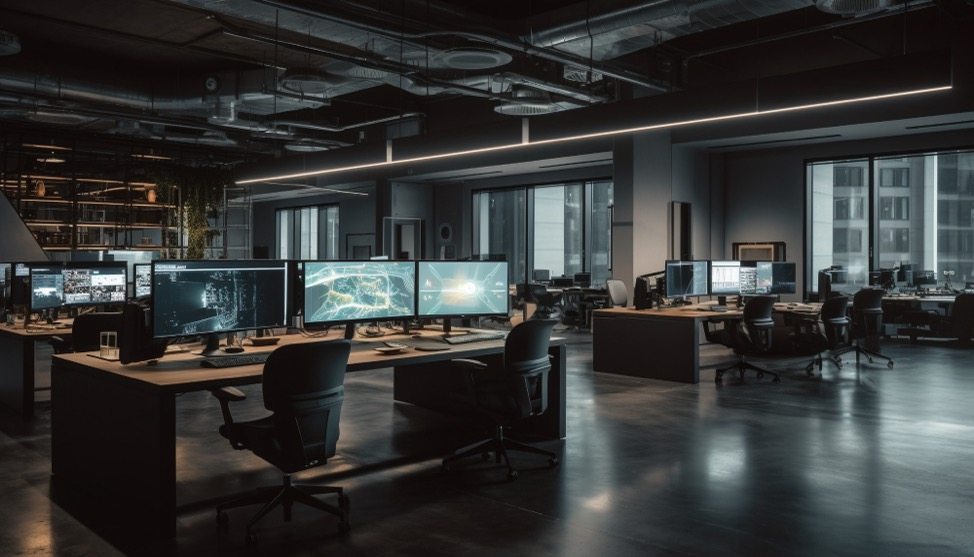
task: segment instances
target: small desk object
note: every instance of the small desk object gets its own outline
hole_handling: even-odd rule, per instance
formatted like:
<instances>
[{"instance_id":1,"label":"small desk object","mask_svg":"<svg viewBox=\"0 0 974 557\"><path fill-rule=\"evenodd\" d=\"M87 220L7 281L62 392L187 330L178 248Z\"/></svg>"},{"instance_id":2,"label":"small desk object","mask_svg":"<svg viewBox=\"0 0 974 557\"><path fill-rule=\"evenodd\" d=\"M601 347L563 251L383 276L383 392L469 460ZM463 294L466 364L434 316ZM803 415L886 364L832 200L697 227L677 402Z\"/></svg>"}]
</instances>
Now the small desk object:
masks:
<instances>
[{"instance_id":1,"label":"small desk object","mask_svg":"<svg viewBox=\"0 0 974 557\"><path fill-rule=\"evenodd\" d=\"M236 385L260 383L263 365L220 368L200 367L201 356L188 353L168 354L155 365L137 364L125 365L92 357L89 353L55 354L52 369L52 469L55 481L86 494L81 512L99 513L104 508L130 518L140 534L153 538L167 538L176 535L177 504L176 433L176 398L179 393ZM455 345L440 351L420 351L412 348L388 355L372 349L383 344L377 341L355 341L346 372L393 367L394 399L428 407L449 397L430 391L451 382L435 380L434 375L448 373L442 362L455 358L499 357L503 352L503 339ZM535 431L552 440L566 437L566 346L563 339L552 339L548 352L553 356L549 382L549 408L535 423ZM280 345L312 340L298 334L281 337ZM216 432L219 416L214 414L214 443L220 438ZM253 348L254 353L270 348Z\"/></svg>"},{"instance_id":2,"label":"small desk object","mask_svg":"<svg viewBox=\"0 0 974 557\"><path fill-rule=\"evenodd\" d=\"M3 364L0 368L0 402L3 406L20 414L25 418L33 418L36 385L35 378L35 342L46 341L55 336L71 334L70 323L55 326L41 324L31 325L26 330L21 322L14 326L0 325L0 360Z\"/></svg>"}]
</instances>

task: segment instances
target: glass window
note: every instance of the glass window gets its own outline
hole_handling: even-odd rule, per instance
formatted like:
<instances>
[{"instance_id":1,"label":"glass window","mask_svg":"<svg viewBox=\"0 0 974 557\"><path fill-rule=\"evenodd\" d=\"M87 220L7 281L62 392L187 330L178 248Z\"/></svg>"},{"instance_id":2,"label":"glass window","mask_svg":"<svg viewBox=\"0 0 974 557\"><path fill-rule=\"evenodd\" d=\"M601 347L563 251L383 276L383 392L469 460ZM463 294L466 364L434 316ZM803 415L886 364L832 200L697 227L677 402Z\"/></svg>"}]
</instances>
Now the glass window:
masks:
<instances>
[{"instance_id":1,"label":"glass window","mask_svg":"<svg viewBox=\"0 0 974 557\"><path fill-rule=\"evenodd\" d=\"M473 249L474 254L504 253L511 263L511 280L515 282L530 280L534 270L546 270L551 277L573 277L577 273L591 273L591 284L601 284L610 277L611 245L610 208L612 204L612 181L542 185L525 188L478 192L473 195L474 244Z\"/></svg>"},{"instance_id":2,"label":"glass window","mask_svg":"<svg viewBox=\"0 0 974 557\"><path fill-rule=\"evenodd\" d=\"M935 269L939 277L946 271L953 271L957 282L974 279L974 150L943 152L936 152L888 157L810 163L806 165L810 209L808 227L810 264L807 268L806 284L816 284L811 278L817 270L834 265L847 266L851 283L865 284L863 271L911 263L914 269ZM851 199L857 196L875 202L863 202L863 215L856 214ZM857 172L841 169L859 168L864 179L862 189L855 187ZM860 234L861 242L857 245L853 230ZM834 218L825 218L829 208Z\"/></svg>"},{"instance_id":3,"label":"glass window","mask_svg":"<svg viewBox=\"0 0 974 557\"><path fill-rule=\"evenodd\" d=\"M338 249L338 205L326 205L280 209L276 213L277 224L276 229L277 236L275 257L283 259L337 259L339 254Z\"/></svg>"}]
</instances>

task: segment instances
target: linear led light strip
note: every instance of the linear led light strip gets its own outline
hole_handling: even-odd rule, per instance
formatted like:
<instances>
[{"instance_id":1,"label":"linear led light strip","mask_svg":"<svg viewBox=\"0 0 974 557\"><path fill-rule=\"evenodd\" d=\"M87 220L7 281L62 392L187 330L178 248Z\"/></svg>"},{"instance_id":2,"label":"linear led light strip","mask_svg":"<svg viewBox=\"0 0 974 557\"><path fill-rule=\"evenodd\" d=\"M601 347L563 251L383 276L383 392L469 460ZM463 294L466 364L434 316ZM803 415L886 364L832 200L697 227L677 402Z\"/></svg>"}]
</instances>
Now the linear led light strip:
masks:
<instances>
[{"instance_id":1,"label":"linear led light strip","mask_svg":"<svg viewBox=\"0 0 974 557\"><path fill-rule=\"evenodd\" d=\"M757 116L790 112L848 104L872 101L951 90L952 85L905 91L773 109L761 110L718 116L649 125L535 141L526 141L518 143L415 157L397 160L391 159L391 148L387 148L387 160L348 166L236 181L240 185L303 178L350 171L374 168L477 154L506 151L529 146L536 146L606 137L706 123L710 123Z\"/></svg>"}]
</instances>

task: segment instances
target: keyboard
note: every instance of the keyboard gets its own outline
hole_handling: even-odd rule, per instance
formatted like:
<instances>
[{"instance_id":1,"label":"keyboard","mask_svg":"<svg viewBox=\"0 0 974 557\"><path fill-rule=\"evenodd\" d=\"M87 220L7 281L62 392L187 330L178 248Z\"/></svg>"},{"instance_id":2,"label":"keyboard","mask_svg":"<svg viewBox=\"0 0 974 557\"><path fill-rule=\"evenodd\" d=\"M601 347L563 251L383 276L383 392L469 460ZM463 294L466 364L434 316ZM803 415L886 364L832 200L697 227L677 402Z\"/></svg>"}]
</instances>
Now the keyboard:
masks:
<instances>
[{"instance_id":1,"label":"keyboard","mask_svg":"<svg viewBox=\"0 0 974 557\"><path fill-rule=\"evenodd\" d=\"M201 367L216 368L225 368L261 364L265 363L271 352L256 352L254 353L246 353L229 356L208 357L203 359L200 363Z\"/></svg>"},{"instance_id":2,"label":"keyboard","mask_svg":"<svg viewBox=\"0 0 974 557\"><path fill-rule=\"evenodd\" d=\"M443 340L447 343L452 345L503 339L505 338L505 334L501 332L494 333L492 332L485 332L481 333L469 333L461 335L449 336L443 337Z\"/></svg>"},{"instance_id":3,"label":"keyboard","mask_svg":"<svg viewBox=\"0 0 974 557\"><path fill-rule=\"evenodd\" d=\"M724 305L713 305L708 307L710 311L719 312L724 312L728 311L728 306Z\"/></svg>"}]
</instances>

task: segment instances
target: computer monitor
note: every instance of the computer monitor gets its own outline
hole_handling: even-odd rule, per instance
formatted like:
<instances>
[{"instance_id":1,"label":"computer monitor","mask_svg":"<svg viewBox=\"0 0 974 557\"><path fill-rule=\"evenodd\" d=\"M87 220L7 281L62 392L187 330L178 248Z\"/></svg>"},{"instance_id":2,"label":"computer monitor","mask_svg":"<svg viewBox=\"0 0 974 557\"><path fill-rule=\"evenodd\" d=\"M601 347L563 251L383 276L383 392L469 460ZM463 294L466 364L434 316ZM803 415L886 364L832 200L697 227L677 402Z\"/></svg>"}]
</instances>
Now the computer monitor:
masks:
<instances>
[{"instance_id":1,"label":"computer monitor","mask_svg":"<svg viewBox=\"0 0 974 557\"><path fill-rule=\"evenodd\" d=\"M896 281L901 283L905 283L909 285L913 285L913 275L914 265L909 263L901 263L897 271Z\"/></svg>"},{"instance_id":2,"label":"computer monitor","mask_svg":"<svg viewBox=\"0 0 974 557\"><path fill-rule=\"evenodd\" d=\"M709 289L709 272L707 260L666 260L665 265L665 293L667 298L676 299L683 299L708 295Z\"/></svg>"},{"instance_id":3,"label":"computer monitor","mask_svg":"<svg viewBox=\"0 0 974 557\"><path fill-rule=\"evenodd\" d=\"M545 282L550 281L550 270L544 269L535 269L532 273L532 280L535 282Z\"/></svg>"},{"instance_id":4,"label":"computer monitor","mask_svg":"<svg viewBox=\"0 0 974 557\"><path fill-rule=\"evenodd\" d=\"M914 286L921 287L937 286L938 282L937 273L933 270L915 270L913 273L913 282Z\"/></svg>"},{"instance_id":5,"label":"computer monitor","mask_svg":"<svg viewBox=\"0 0 974 557\"><path fill-rule=\"evenodd\" d=\"M508 263L504 261L419 261L417 273L418 285L418 296L417 313L419 318L458 318L484 316L507 316L509 311Z\"/></svg>"},{"instance_id":6,"label":"computer monitor","mask_svg":"<svg viewBox=\"0 0 974 557\"><path fill-rule=\"evenodd\" d=\"M740 293L741 287L741 262L734 260L714 260L710 262L710 294L719 296L736 295Z\"/></svg>"},{"instance_id":7,"label":"computer monitor","mask_svg":"<svg viewBox=\"0 0 974 557\"><path fill-rule=\"evenodd\" d=\"M219 335L239 331L287 326L287 261L277 260L158 260L152 262L152 321L154 338L166 338L207 335L207 345L203 351L204 356L219 349Z\"/></svg>"},{"instance_id":8,"label":"computer monitor","mask_svg":"<svg viewBox=\"0 0 974 557\"><path fill-rule=\"evenodd\" d=\"M26 306L30 298L30 271L33 266L46 267L52 264L50 261L44 261L42 262L19 262L11 264L10 291L10 295L8 302L11 309L15 306Z\"/></svg>"},{"instance_id":9,"label":"computer monitor","mask_svg":"<svg viewBox=\"0 0 974 557\"><path fill-rule=\"evenodd\" d=\"M133 265L133 298L146 298L152 295L152 268L151 263L139 263Z\"/></svg>"},{"instance_id":10,"label":"computer monitor","mask_svg":"<svg viewBox=\"0 0 974 557\"><path fill-rule=\"evenodd\" d=\"M127 262L67 262L62 269L64 294L64 304L70 306L88 306L115 303L123 303L126 298L127 272Z\"/></svg>"},{"instance_id":11,"label":"computer monitor","mask_svg":"<svg viewBox=\"0 0 974 557\"><path fill-rule=\"evenodd\" d=\"M580 272L574 274L573 281L574 285L585 288L589 287L591 284L591 272Z\"/></svg>"},{"instance_id":12,"label":"computer monitor","mask_svg":"<svg viewBox=\"0 0 974 557\"><path fill-rule=\"evenodd\" d=\"M408 319L415 316L416 265L414 261L375 260L371 261L304 261L303 266L304 322L306 326L344 324L349 325L359 322L370 322L386 320Z\"/></svg>"},{"instance_id":13,"label":"computer monitor","mask_svg":"<svg viewBox=\"0 0 974 557\"><path fill-rule=\"evenodd\" d=\"M772 275L770 291L771 294L795 294L797 291L797 267L795 262L787 262L775 261L771 263L771 271Z\"/></svg>"},{"instance_id":14,"label":"computer monitor","mask_svg":"<svg viewBox=\"0 0 974 557\"><path fill-rule=\"evenodd\" d=\"M12 263L0 263L0 297L0 312L1 312L7 309L10 302L11 291L10 290L11 285Z\"/></svg>"},{"instance_id":15,"label":"computer monitor","mask_svg":"<svg viewBox=\"0 0 974 557\"><path fill-rule=\"evenodd\" d=\"M30 266L30 289L29 310L32 312L60 307L64 300L64 281L61 264L52 263L42 266Z\"/></svg>"}]
</instances>

